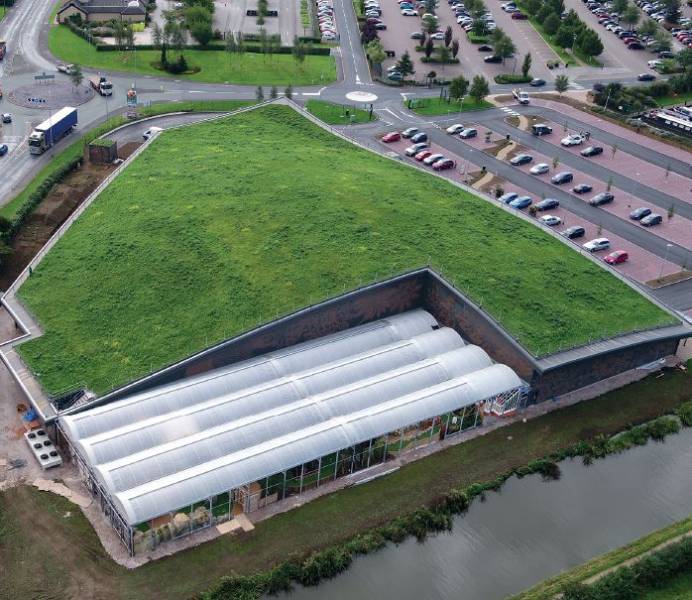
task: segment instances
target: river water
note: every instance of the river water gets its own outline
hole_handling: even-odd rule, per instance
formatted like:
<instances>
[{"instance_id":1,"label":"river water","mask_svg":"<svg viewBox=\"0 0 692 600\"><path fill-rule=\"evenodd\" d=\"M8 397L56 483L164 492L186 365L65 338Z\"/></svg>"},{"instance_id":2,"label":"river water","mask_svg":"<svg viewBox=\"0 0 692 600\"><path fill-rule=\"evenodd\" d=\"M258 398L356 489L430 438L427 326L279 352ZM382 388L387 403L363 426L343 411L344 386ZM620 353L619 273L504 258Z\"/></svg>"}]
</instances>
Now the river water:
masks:
<instances>
[{"instance_id":1,"label":"river water","mask_svg":"<svg viewBox=\"0 0 692 600\"><path fill-rule=\"evenodd\" d=\"M390 545L376 553L356 559L347 573L313 588L299 588L284 598L291 600L367 600L371 599L422 600L486 600L501 599L530 587L540 581L692 514L692 429L688 428L660 443L652 442L583 467L580 459L561 462L562 479L545 483L537 476L508 480L499 493L488 493L485 502L476 501L465 515L456 518L452 532L433 536L421 544L412 539L398 546Z\"/></svg>"}]
</instances>

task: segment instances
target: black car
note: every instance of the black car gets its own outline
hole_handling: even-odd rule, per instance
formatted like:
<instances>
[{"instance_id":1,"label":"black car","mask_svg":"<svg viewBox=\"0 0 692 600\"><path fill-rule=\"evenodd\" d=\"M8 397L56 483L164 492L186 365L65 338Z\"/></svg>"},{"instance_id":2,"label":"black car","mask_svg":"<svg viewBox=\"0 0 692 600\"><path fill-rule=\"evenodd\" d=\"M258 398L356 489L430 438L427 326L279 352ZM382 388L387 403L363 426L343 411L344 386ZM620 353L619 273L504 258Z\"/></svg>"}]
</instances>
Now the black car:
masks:
<instances>
[{"instance_id":1,"label":"black car","mask_svg":"<svg viewBox=\"0 0 692 600\"><path fill-rule=\"evenodd\" d=\"M550 179L553 184L559 185L573 181L573 173L569 172L562 172L555 175Z\"/></svg>"},{"instance_id":2,"label":"black car","mask_svg":"<svg viewBox=\"0 0 692 600\"><path fill-rule=\"evenodd\" d=\"M648 227L660 224L663 220L661 215L653 213L644 217L640 220L640 224L646 227Z\"/></svg>"},{"instance_id":3,"label":"black car","mask_svg":"<svg viewBox=\"0 0 692 600\"><path fill-rule=\"evenodd\" d=\"M572 191L577 194L582 194L590 192L593 188L591 185L587 184L578 184L572 188Z\"/></svg>"},{"instance_id":4,"label":"black car","mask_svg":"<svg viewBox=\"0 0 692 600\"><path fill-rule=\"evenodd\" d=\"M580 226L573 226L566 229L562 233L561 231L562 235L569 239L573 239L585 236L585 229Z\"/></svg>"},{"instance_id":5,"label":"black car","mask_svg":"<svg viewBox=\"0 0 692 600\"><path fill-rule=\"evenodd\" d=\"M515 156L509 161L512 165L523 165L531 162L533 159L532 155L522 153Z\"/></svg>"},{"instance_id":6,"label":"black car","mask_svg":"<svg viewBox=\"0 0 692 600\"><path fill-rule=\"evenodd\" d=\"M501 56L495 55L490 55L485 57L484 58L484 62L487 63L494 63L492 64L498 63L502 63L503 60Z\"/></svg>"},{"instance_id":7,"label":"black car","mask_svg":"<svg viewBox=\"0 0 692 600\"><path fill-rule=\"evenodd\" d=\"M375 23L374 28L377 30L386 30L387 28L386 24L385 24L381 22L376 24Z\"/></svg>"},{"instance_id":8,"label":"black car","mask_svg":"<svg viewBox=\"0 0 692 600\"><path fill-rule=\"evenodd\" d=\"M603 153L603 148L599 146L589 146L583 149L580 154L585 157L590 157L599 155Z\"/></svg>"},{"instance_id":9,"label":"black car","mask_svg":"<svg viewBox=\"0 0 692 600\"><path fill-rule=\"evenodd\" d=\"M656 79L656 76L650 73L642 73L637 76L638 81L652 81Z\"/></svg>"},{"instance_id":10,"label":"black car","mask_svg":"<svg viewBox=\"0 0 692 600\"><path fill-rule=\"evenodd\" d=\"M0 144L0 156L3 156L8 153L9 148L8 147L6 144L2 144L1 146Z\"/></svg>"},{"instance_id":11,"label":"black car","mask_svg":"<svg viewBox=\"0 0 692 600\"><path fill-rule=\"evenodd\" d=\"M589 202L593 206L600 206L612 202L614 199L614 195L609 192L602 192L593 197Z\"/></svg>"},{"instance_id":12,"label":"black car","mask_svg":"<svg viewBox=\"0 0 692 600\"><path fill-rule=\"evenodd\" d=\"M669 51L665 50L667 51L662 51L658 53L659 58L664 59L673 59L675 56L673 52Z\"/></svg>"},{"instance_id":13,"label":"black car","mask_svg":"<svg viewBox=\"0 0 692 600\"><path fill-rule=\"evenodd\" d=\"M636 209L629 214L629 218L633 220L640 220L645 217L651 214L651 209L646 207L641 207Z\"/></svg>"},{"instance_id":14,"label":"black car","mask_svg":"<svg viewBox=\"0 0 692 600\"><path fill-rule=\"evenodd\" d=\"M532 134L536 136L540 136L550 134L553 132L552 127L542 123L540 124L536 124L532 126Z\"/></svg>"},{"instance_id":15,"label":"black car","mask_svg":"<svg viewBox=\"0 0 692 600\"><path fill-rule=\"evenodd\" d=\"M485 44L483 45L481 45L477 48L479 52L492 52L493 50L492 46Z\"/></svg>"},{"instance_id":16,"label":"black car","mask_svg":"<svg viewBox=\"0 0 692 600\"><path fill-rule=\"evenodd\" d=\"M543 211L548 210L559 207L559 201L555 199L549 198L545 198L547 199L542 200L535 205L537 211Z\"/></svg>"},{"instance_id":17,"label":"black car","mask_svg":"<svg viewBox=\"0 0 692 600\"><path fill-rule=\"evenodd\" d=\"M535 78L530 81L529 85L533 87L540 87L546 84L546 80L539 78Z\"/></svg>"},{"instance_id":18,"label":"black car","mask_svg":"<svg viewBox=\"0 0 692 600\"><path fill-rule=\"evenodd\" d=\"M424 34L421 32L412 32L409 39L422 40L425 38L425 34Z\"/></svg>"},{"instance_id":19,"label":"black car","mask_svg":"<svg viewBox=\"0 0 692 600\"><path fill-rule=\"evenodd\" d=\"M419 132L414 135L410 138L412 143L428 142L428 137L426 133L424 132Z\"/></svg>"},{"instance_id":20,"label":"black car","mask_svg":"<svg viewBox=\"0 0 692 600\"><path fill-rule=\"evenodd\" d=\"M633 41L627 44L627 48L630 50L644 50L644 46L639 42L637 41Z\"/></svg>"}]
</instances>

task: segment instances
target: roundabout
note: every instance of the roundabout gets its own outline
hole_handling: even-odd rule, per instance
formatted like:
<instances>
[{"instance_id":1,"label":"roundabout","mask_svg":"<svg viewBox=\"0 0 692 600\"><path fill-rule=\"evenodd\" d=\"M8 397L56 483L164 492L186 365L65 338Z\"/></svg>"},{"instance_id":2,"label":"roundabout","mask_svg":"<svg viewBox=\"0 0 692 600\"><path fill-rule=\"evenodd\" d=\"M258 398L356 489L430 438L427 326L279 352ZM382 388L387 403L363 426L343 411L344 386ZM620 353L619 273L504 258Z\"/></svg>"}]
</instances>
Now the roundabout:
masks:
<instances>
[{"instance_id":1,"label":"roundabout","mask_svg":"<svg viewBox=\"0 0 692 600\"><path fill-rule=\"evenodd\" d=\"M48 84L37 83L20 86L10 91L7 95L8 100L15 105L32 109L56 110L66 106L79 106L91 100L95 94L94 90L83 84L77 87L68 82L56 82Z\"/></svg>"}]
</instances>

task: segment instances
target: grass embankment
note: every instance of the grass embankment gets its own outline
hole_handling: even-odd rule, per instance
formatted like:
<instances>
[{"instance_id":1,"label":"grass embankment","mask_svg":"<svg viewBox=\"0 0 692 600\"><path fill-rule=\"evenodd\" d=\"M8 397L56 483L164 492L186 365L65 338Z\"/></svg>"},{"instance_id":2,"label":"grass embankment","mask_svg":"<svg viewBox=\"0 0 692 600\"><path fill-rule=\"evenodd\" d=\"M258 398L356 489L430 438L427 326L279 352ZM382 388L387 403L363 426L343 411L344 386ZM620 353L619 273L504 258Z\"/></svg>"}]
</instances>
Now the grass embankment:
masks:
<instances>
[{"instance_id":1,"label":"grass embankment","mask_svg":"<svg viewBox=\"0 0 692 600\"><path fill-rule=\"evenodd\" d=\"M19 209L33 192L37 190L46 179L76 158L83 154L85 144L112 129L131 121L123 116L117 116L93 129L58 153L49 164L43 167L27 186L9 202L0 208L0 215L11 220ZM254 103L254 101L234 100L212 100L210 101L182 102L173 102L153 104L139 109L141 116L146 117L180 111L200 112L231 111Z\"/></svg>"},{"instance_id":2,"label":"grass embankment","mask_svg":"<svg viewBox=\"0 0 692 600\"><path fill-rule=\"evenodd\" d=\"M672 579L662 587L645 595L642 600L692 600L692 570L688 572Z\"/></svg>"},{"instance_id":3,"label":"grass embankment","mask_svg":"<svg viewBox=\"0 0 692 600\"><path fill-rule=\"evenodd\" d=\"M350 105L342 105L319 100L308 100L306 104L306 110L319 119L328 124L339 125L344 125L354 123L363 123L378 119L374 113L371 120L369 111L356 108ZM348 109L349 115L345 115Z\"/></svg>"},{"instance_id":4,"label":"grass embankment","mask_svg":"<svg viewBox=\"0 0 692 600\"><path fill-rule=\"evenodd\" d=\"M318 499L299 508L258 523L253 533L237 537L227 536L130 571L113 564L104 552L96 535L80 512L65 499L27 487L19 487L0 493L0 564L5 565L4 585L9 598L42 597L116 599L140 598L173 600L190 598L210 586L223 575L257 573L292 557L299 557L350 538L358 533L428 504L453 488L464 488L475 482L490 481L508 470L595 436L615 434L629 424L644 422L675 409L690 396L690 375L675 371L660 379L651 377L593 400L581 403L524 423L516 423L415 462L386 477ZM32 569L22 568L31 563Z\"/></svg>"},{"instance_id":5,"label":"grass embankment","mask_svg":"<svg viewBox=\"0 0 692 600\"><path fill-rule=\"evenodd\" d=\"M668 106L681 104L682 106L692 100L692 91L672 96L666 96L654 99L658 106Z\"/></svg>"},{"instance_id":6,"label":"grass embankment","mask_svg":"<svg viewBox=\"0 0 692 600\"><path fill-rule=\"evenodd\" d=\"M593 263L538 228L445 181L365 151L322 130L287 106L269 106L235 116L166 132L115 181L60 240L19 291L21 297L41 323L45 334L20 346L21 354L49 391L66 389L80 380L99 393L268 320L363 284L430 263L496 318L533 353L543 354L599 337L675 322L673 318ZM611 298L607 306L596 299Z\"/></svg>"},{"instance_id":7,"label":"grass embankment","mask_svg":"<svg viewBox=\"0 0 692 600\"><path fill-rule=\"evenodd\" d=\"M476 103L473 99L467 98L461 102L437 98L424 98L412 100L410 104L410 110L420 115L427 116L444 115L449 113L468 112L492 108L493 104L485 100ZM405 106L409 107L409 103L405 102Z\"/></svg>"},{"instance_id":8,"label":"grass embankment","mask_svg":"<svg viewBox=\"0 0 692 600\"><path fill-rule=\"evenodd\" d=\"M85 67L107 71L121 71L213 83L230 83L252 85L306 85L331 83L337 78L333 56L307 55L303 63L299 63L289 54L275 54L270 56L258 53L231 54L221 51L186 50L184 54L190 69L200 69L196 73L171 75L152 66L161 58L157 50L139 50L135 52L98 52L96 48L64 26L53 26L49 34L49 48L52 54L65 63L74 63Z\"/></svg>"},{"instance_id":9,"label":"grass embankment","mask_svg":"<svg viewBox=\"0 0 692 600\"><path fill-rule=\"evenodd\" d=\"M679 536L692 531L692 515L686 519L642 537L627 545L602 555L552 578L546 580L528 590L513 597L512 600L553 600L566 584L582 582L629 560L634 559L650 551L660 545Z\"/></svg>"}]
</instances>

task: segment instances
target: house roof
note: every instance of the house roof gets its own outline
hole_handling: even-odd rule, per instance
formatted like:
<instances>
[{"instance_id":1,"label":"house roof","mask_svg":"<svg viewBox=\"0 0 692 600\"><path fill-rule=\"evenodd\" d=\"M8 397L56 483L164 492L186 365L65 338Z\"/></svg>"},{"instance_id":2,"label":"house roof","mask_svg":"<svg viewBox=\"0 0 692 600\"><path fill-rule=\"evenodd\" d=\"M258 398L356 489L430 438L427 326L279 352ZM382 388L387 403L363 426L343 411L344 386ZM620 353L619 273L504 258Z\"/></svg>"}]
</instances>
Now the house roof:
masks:
<instances>
[{"instance_id":1,"label":"house roof","mask_svg":"<svg viewBox=\"0 0 692 600\"><path fill-rule=\"evenodd\" d=\"M92 13L134 14L145 14L146 11L141 0L68 0L60 9L58 13L62 12L68 8L73 7L87 14Z\"/></svg>"}]
</instances>

